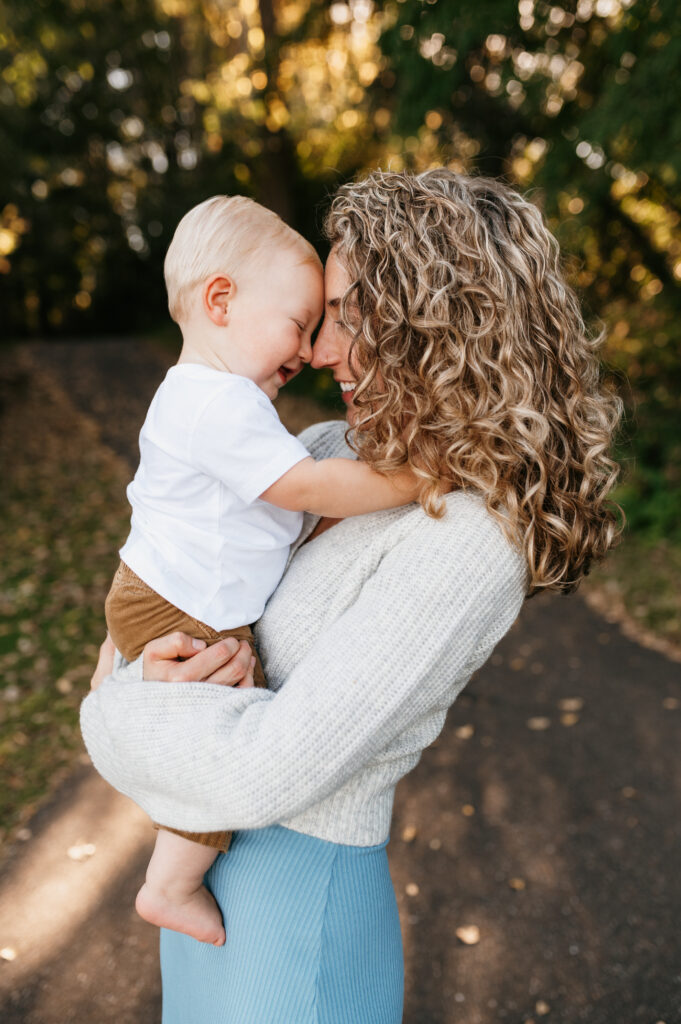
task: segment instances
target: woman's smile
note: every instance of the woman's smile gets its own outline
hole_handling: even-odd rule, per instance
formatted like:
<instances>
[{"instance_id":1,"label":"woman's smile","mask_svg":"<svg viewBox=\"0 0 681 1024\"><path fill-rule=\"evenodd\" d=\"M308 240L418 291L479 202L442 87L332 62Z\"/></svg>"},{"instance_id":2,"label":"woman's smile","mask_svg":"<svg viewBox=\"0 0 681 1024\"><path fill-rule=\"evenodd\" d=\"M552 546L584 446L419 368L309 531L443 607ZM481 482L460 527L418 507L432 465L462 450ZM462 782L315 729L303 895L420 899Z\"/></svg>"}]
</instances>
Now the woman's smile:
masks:
<instances>
[{"instance_id":1,"label":"woman's smile","mask_svg":"<svg viewBox=\"0 0 681 1024\"><path fill-rule=\"evenodd\" d=\"M354 401L354 393L357 382L339 381L339 383L342 395L342 399L348 406Z\"/></svg>"}]
</instances>

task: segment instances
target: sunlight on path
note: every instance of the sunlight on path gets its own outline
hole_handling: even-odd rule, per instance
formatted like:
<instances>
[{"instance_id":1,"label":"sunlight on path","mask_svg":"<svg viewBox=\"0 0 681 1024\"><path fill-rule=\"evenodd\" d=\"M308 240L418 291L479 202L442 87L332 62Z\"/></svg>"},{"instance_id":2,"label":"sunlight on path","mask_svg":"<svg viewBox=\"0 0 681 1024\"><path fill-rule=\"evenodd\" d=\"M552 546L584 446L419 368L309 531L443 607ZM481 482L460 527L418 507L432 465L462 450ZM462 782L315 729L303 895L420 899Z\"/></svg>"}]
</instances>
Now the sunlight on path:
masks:
<instances>
[{"instance_id":1,"label":"sunlight on path","mask_svg":"<svg viewBox=\"0 0 681 1024\"><path fill-rule=\"evenodd\" d=\"M115 890L118 877L151 848L154 834L146 815L130 801L113 790L93 772L86 775L69 807L54 817L37 837L26 840L4 874L0 887L0 944L5 962L2 966L2 990L9 990L19 986L48 960L55 960L72 947L85 923Z\"/></svg>"}]
</instances>

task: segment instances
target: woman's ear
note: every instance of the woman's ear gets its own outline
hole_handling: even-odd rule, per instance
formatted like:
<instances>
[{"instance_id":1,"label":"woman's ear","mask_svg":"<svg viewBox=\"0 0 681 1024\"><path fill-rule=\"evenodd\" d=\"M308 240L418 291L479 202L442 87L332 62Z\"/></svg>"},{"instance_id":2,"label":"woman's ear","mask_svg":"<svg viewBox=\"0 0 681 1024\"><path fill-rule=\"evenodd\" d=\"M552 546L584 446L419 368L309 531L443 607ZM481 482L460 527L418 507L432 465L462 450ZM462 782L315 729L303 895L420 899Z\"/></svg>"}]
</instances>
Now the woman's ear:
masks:
<instances>
[{"instance_id":1,"label":"woman's ear","mask_svg":"<svg viewBox=\"0 0 681 1024\"><path fill-rule=\"evenodd\" d=\"M203 293L203 302L205 311L212 322L218 326L226 326L229 318L229 308L236 292L236 285L232 279L224 275L215 275L208 280L204 286Z\"/></svg>"}]
</instances>

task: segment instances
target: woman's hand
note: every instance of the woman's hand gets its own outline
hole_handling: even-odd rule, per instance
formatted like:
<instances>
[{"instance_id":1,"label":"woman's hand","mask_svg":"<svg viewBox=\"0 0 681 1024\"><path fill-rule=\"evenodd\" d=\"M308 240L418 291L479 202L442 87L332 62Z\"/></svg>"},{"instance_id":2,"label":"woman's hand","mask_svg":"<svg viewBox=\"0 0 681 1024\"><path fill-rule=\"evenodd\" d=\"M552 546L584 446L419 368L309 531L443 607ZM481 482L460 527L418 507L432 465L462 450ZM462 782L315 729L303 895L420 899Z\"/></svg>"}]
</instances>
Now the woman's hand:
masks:
<instances>
[{"instance_id":1,"label":"woman's hand","mask_svg":"<svg viewBox=\"0 0 681 1024\"><path fill-rule=\"evenodd\" d=\"M248 642L229 638L207 647L204 642L179 631L151 641L145 646L143 660L145 679L174 682L193 681L206 681L241 688L254 687L253 672L255 660Z\"/></svg>"},{"instance_id":2,"label":"woman's hand","mask_svg":"<svg viewBox=\"0 0 681 1024\"><path fill-rule=\"evenodd\" d=\"M175 682L198 680L243 688L254 687L253 674L255 659L247 642L229 638L207 648L204 641L192 638L180 631L152 641L145 646L143 662L145 679ZM106 676L112 674L115 648L108 633L101 646L97 665L90 684L92 690L96 690Z\"/></svg>"}]
</instances>

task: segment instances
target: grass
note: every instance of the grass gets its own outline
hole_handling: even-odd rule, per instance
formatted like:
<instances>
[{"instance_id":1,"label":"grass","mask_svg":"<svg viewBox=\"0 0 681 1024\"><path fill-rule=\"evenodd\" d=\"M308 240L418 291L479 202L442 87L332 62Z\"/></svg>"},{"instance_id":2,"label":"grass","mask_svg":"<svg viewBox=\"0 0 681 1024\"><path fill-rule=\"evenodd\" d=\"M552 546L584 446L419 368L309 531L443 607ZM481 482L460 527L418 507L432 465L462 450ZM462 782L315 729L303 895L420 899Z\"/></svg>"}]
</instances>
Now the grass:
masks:
<instances>
[{"instance_id":1,"label":"grass","mask_svg":"<svg viewBox=\"0 0 681 1024\"><path fill-rule=\"evenodd\" d=\"M98 646L104 634L103 603L116 560L117 549L127 530L129 513L124 493L129 473L124 464L99 443L96 425L74 411L66 397L20 355L6 357L0 387L3 410L0 440L0 459L6 468L0 498L0 546L3 552L0 584L0 840L16 828L83 753L78 724L78 706L87 689Z\"/></svg>"},{"instance_id":2,"label":"grass","mask_svg":"<svg viewBox=\"0 0 681 1024\"><path fill-rule=\"evenodd\" d=\"M585 595L599 612L626 625L628 632L648 645L658 646L677 657L681 651L681 546L668 541L646 539L626 530L621 543L588 577L584 585Z\"/></svg>"}]
</instances>

